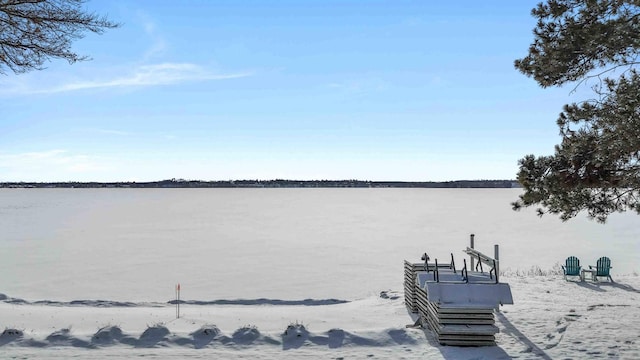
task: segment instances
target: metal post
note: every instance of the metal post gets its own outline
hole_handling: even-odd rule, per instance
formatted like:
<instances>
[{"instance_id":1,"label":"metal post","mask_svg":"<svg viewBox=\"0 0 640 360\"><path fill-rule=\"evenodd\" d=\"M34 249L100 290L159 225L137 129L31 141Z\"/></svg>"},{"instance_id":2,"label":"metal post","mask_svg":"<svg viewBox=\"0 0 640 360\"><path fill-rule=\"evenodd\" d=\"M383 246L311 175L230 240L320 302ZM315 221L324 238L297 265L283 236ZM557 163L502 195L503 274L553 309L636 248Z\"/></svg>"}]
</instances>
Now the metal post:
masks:
<instances>
[{"instance_id":1,"label":"metal post","mask_svg":"<svg viewBox=\"0 0 640 360\"><path fill-rule=\"evenodd\" d=\"M498 282L499 276L499 246L500 245L496 244L494 246L494 259L496 260L495 271L496 278L496 282Z\"/></svg>"},{"instance_id":2,"label":"metal post","mask_svg":"<svg viewBox=\"0 0 640 360\"><path fill-rule=\"evenodd\" d=\"M473 249L474 249L474 234L470 234L470 248ZM473 256L470 256L471 260L471 264L470 268L472 269L472 272L474 268L475 270L474 264L474 260Z\"/></svg>"},{"instance_id":3,"label":"metal post","mask_svg":"<svg viewBox=\"0 0 640 360\"><path fill-rule=\"evenodd\" d=\"M176 318L178 319L180 316L180 286L179 282L176 286Z\"/></svg>"},{"instance_id":4,"label":"metal post","mask_svg":"<svg viewBox=\"0 0 640 360\"><path fill-rule=\"evenodd\" d=\"M495 243L494 248L495 268L496 283L499 283L499 245ZM496 305L495 311L500 313L500 305Z\"/></svg>"}]
</instances>

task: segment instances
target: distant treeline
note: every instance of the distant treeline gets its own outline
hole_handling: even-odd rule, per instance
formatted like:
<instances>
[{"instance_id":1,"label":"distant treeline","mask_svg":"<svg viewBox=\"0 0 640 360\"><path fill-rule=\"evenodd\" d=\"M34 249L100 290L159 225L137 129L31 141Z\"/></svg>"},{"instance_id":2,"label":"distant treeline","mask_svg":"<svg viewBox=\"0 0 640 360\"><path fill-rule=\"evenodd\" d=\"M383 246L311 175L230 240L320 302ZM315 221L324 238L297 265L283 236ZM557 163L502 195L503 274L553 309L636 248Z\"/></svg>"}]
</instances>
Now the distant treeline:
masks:
<instances>
[{"instance_id":1,"label":"distant treeline","mask_svg":"<svg viewBox=\"0 0 640 360\"><path fill-rule=\"evenodd\" d=\"M0 188L508 188L521 187L515 180L466 180L439 182L420 182L386 181L338 180L285 180L281 179L269 180L243 180L209 181L174 179L149 182L8 182L0 183Z\"/></svg>"}]
</instances>

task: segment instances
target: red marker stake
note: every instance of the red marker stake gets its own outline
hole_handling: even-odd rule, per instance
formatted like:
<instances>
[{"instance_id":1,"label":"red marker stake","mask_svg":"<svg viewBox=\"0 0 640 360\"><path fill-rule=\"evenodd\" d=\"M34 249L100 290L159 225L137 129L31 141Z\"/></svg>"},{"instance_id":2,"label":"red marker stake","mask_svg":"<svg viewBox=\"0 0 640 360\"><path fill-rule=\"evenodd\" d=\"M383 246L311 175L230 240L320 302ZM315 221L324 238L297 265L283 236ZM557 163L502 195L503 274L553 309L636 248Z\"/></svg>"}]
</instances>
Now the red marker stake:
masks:
<instances>
[{"instance_id":1,"label":"red marker stake","mask_svg":"<svg viewBox=\"0 0 640 360\"><path fill-rule=\"evenodd\" d=\"M176 318L179 318L180 316L180 284L178 283L176 287Z\"/></svg>"}]
</instances>

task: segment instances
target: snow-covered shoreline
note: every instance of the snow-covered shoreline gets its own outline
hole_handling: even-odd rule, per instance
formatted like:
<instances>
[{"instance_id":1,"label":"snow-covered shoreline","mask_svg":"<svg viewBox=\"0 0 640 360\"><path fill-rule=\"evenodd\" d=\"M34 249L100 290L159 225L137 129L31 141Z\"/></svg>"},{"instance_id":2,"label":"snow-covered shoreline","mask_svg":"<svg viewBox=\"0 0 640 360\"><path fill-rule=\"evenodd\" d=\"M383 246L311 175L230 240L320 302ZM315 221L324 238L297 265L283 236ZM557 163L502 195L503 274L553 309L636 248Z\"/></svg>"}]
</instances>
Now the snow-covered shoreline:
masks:
<instances>
[{"instance_id":1,"label":"snow-covered shoreline","mask_svg":"<svg viewBox=\"0 0 640 360\"><path fill-rule=\"evenodd\" d=\"M627 359L640 358L640 277L633 275L618 276L615 283L566 281L557 275L542 276L503 276L502 281L511 284L515 305L504 305L496 315L496 324L499 328L496 347L465 348L439 345L430 330L407 328L416 318L406 310L401 291L384 290L375 296L332 304L320 305L281 303L238 302L227 305L196 302L181 305L181 317L177 320L175 305L161 302L113 304L75 302L64 304L49 302L20 303L7 296L0 303L0 326L4 328L0 341L3 357L54 357L61 355L88 358L132 357L153 355L161 358L217 356L243 358L386 358L479 359L512 358L535 359L572 358L604 358Z\"/></svg>"}]
</instances>

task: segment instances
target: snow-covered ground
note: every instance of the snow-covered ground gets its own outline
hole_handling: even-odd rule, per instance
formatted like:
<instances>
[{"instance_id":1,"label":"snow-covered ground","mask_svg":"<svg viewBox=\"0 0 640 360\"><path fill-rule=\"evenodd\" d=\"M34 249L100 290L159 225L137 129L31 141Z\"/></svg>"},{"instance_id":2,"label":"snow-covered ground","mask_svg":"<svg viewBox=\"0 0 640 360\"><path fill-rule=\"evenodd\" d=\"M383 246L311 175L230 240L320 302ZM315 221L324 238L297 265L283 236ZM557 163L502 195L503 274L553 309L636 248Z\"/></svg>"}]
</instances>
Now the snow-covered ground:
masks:
<instances>
[{"instance_id":1,"label":"snow-covered ground","mask_svg":"<svg viewBox=\"0 0 640 360\"><path fill-rule=\"evenodd\" d=\"M617 278L615 283L566 281L560 275L504 275L502 281L511 284L515 305L504 305L495 316L499 330L496 347L459 347L439 345L428 329L407 328L416 318L406 310L401 289L382 290L378 295L349 301L314 299L284 302L277 299L250 299L213 303L190 301L180 307L180 319L176 318L176 306L166 302L153 303L77 301L71 302L23 301L0 294L0 323L5 329L0 338L0 358L110 358L154 356L161 358L243 358L247 359L304 358L364 359L369 358L412 359L569 359L603 358L620 359L640 359L640 276L628 275Z\"/></svg>"},{"instance_id":2,"label":"snow-covered ground","mask_svg":"<svg viewBox=\"0 0 640 360\"><path fill-rule=\"evenodd\" d=\"M552 217L537 218L533 211L513 212L508 205L519 193L515 189L472 190L330 189L282 189L235 191L190 189L138 191L92 189L63 191L53 189L44 191L0 190L0 358L38 359L67 358L114 359L151 356L156 358L325 359L510 359L640 359L640 288L637 214L617 214L605 225L595 224L581 217L564 224ZM476 233L476 248L493 256L493 244L500 244L502 281L510 284L515 304L503 306L496 315L497 347L468 348L439 345L430 330L410 328L416 318L406 310L403 300L403 260L418 261L424 251L443 260L453 251L459 268L472 231ZM572 254L579 257L585 267L601 256L611 257L615 283L563 280L557 264ZM177 281L182 283L180 319L172 302Z\"/></svg>"}]
</instances>

